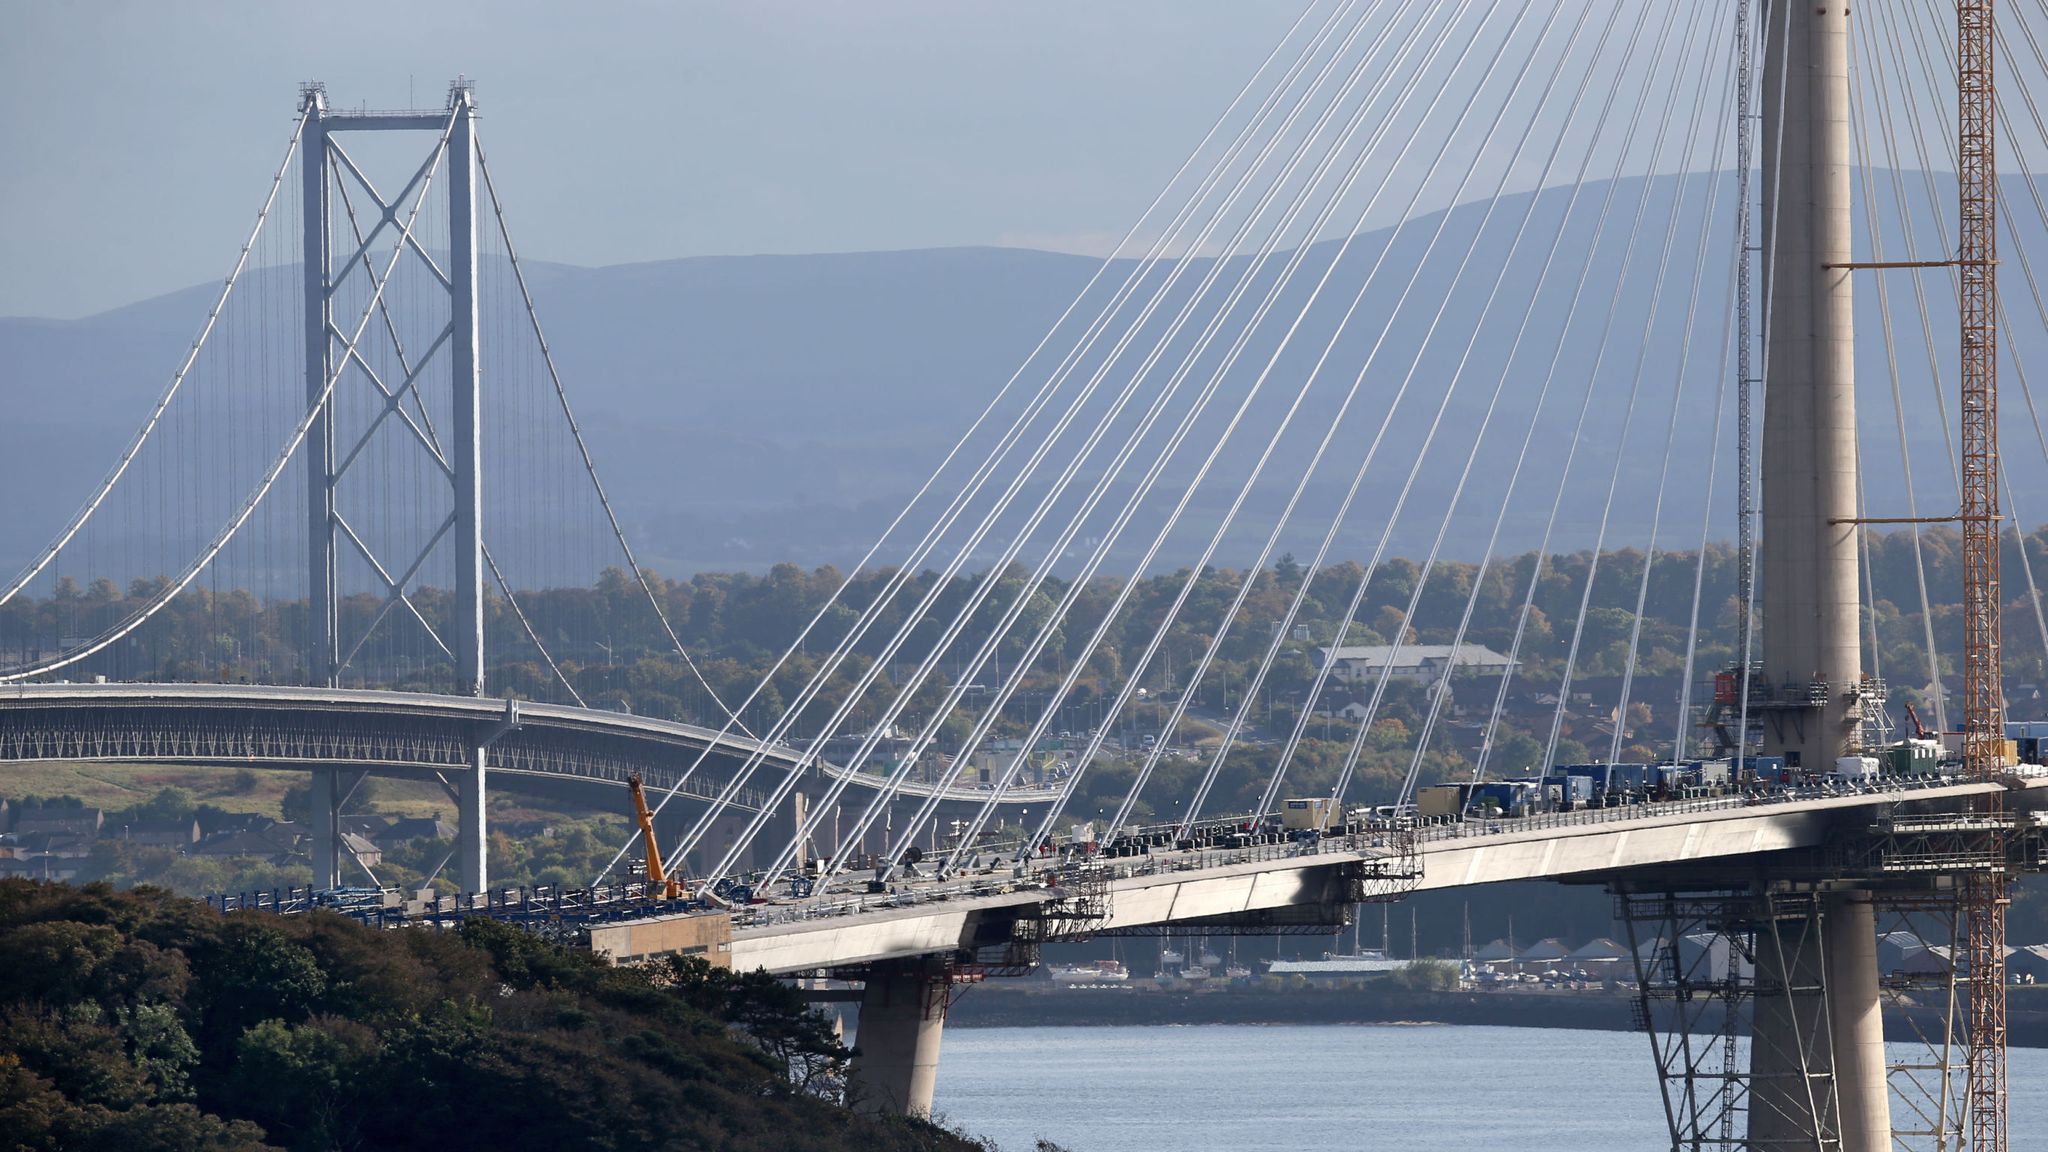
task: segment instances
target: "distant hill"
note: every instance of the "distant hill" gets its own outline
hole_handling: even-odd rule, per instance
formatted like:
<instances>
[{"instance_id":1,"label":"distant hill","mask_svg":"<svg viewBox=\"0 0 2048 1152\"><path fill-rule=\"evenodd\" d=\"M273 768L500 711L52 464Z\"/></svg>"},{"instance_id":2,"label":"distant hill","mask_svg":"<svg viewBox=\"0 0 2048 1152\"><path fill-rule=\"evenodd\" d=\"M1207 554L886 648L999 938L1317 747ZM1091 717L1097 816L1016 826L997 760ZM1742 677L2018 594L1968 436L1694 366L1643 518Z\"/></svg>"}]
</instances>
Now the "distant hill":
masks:
<instances>
[{"instance_id":1,"label":"distant hill","mask_svg":"<svg viewBox=\"0 0 2048 1152\"><path fill-rule=\"evenodd\" d=\"M528 268L548 335L618 506L646 560L668 573L763 568L776 561L847 564L858 557L1096 269L1093 259L1031 251L973 248L833 255L694 258L601 268L535 264ZM1494 272L1506 269L1503 292L1473 351L1392 547L1415 556L1428 548L1551 238L1559 249L1446 546L1449 555L1473 559L1483 547L1523 430L1536 418L1541 434L1501 546L1516 551L1536 545L1588 372L1600 370L1554 548L1592 544L1625 420L1630 428L1608 546L1644 541L1671 417L1670 396L1708 176L1655 180L1626 291L1607 319L1641 182L1622 182L1604 226L1593 221L1607 185L1589 185L1567 223L1561 189L1538 194L1517 256L1508 258L1528 195L1500 200L1422 359L1337 553L1367 557L1481 313ZM1312 318L1276 369L1161 562L1186 562L1221 515L1365 270L1385 253L1385 264L1220 559L1248 559L1389 315L1391 331L1284 548L1308 552L1397 388L1486 210L1475 204L1357 238ZM216 288L206 285L77 321L0 319L0 378L10 415L0 426L0 484L16 496L0 529L0 561L25 560L106 469L195 333ZM1697 541L1718 354L1713 345L1729 300L1731 200L1724 190L1700 275L1696 345L1676 432L1660 538L1671 548ZM1923 515L1943 513L1954 498L1908 280L1887 280L1901 341L1896 348ZM1903 487L1873 277L1858 281L1868 504L1875 514L1903 514ZM2022 516L2038 521L2047 485L2023 404L2006 405L2011 462ZM1258 374L1281 324L1270 323L1227 379L1195 434L1215 429ZM1592 292L1575 315L1550 403L1534 418L1533 401L1568 308L1571 284L1589 259ZM1733 536L1733 390L1725 399L1713 536ZM1655 334L1642 345L1666 217L1681 190L1686 198ZM2019 295L2009 293L2019 362L2048 364L2048 341ZM1935 349L1953 363L1946 283L1928 277ZM1335 248L1320 243L1276 313L1286 316ZM1153 505L1179 497L1193 459L1168 469ZM1398 295L1440 222L1444 233L1403 307ZM1907 198L1930 244L1929 206L1917 191ZM2017 224L2032 249L2048 252L2034 219ZM1632 419L1627 397L1640 362L1641 391ZM1127 565L1142 543L1133 535L1116 554ZM1212 347L1195 380L1213 366L1227 339ZM1198 310L1176 353L1211 314Z\"/></svg>"}]
</instances>

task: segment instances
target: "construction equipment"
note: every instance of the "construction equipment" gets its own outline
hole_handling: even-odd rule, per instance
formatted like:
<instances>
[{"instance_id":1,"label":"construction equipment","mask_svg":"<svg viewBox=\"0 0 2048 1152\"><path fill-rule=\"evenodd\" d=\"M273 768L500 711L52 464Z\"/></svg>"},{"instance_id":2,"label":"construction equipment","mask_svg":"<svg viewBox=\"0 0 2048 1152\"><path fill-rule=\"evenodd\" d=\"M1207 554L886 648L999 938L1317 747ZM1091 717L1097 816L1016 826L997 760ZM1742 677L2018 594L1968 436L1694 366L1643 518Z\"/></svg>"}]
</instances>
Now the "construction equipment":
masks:
<instances>
[{"instance_id":1,"label":"construction equipment","mask_svg":"<svg viewBox=\"0 0 2048 1152\"><path fill-rule=\"evenodd\" d=\"M1908 720L1912 727L1914 739L1921 740L1934 739L1933 734L1925 727L1913 705L1910 701L1904 701L1904 709Z\"/></svg>"},{"instance_id":2,"label":"construction equipment","mask_svg":"<svg viewBox=\"0 0 2048 1152\"><path fill-rule=\"evenodd\" d=\"M680 880L667 875L654 831L652 814L645 800L641 777L630 775L627 782L646 855L646 891L650 899L674 900L687 898L688 893Z\"/></svg>"}]
</instances>

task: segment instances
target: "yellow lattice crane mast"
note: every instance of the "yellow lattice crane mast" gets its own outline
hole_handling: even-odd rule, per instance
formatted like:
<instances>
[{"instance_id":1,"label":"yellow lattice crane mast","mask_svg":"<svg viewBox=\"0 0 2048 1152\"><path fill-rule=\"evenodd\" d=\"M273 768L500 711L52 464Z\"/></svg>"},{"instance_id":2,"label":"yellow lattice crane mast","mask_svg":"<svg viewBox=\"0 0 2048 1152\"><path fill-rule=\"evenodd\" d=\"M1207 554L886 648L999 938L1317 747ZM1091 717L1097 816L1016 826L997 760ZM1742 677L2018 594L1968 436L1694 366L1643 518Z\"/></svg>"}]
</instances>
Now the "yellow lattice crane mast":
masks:
<instances>
[{"instance_id":1,"label":"yellow lattice crane mast","mask_svg":"<svg viewBox=\"0 0 2048 1152\"><path fill-rule=\"evenodd\" d=\"M653 826L653 815L646 802L641 778L636 774L628 777L628 786L646 855L646 889L650 898L668 900L684 899L688 894L681 881L667 875Z\"/></svg>"}]
</instances>

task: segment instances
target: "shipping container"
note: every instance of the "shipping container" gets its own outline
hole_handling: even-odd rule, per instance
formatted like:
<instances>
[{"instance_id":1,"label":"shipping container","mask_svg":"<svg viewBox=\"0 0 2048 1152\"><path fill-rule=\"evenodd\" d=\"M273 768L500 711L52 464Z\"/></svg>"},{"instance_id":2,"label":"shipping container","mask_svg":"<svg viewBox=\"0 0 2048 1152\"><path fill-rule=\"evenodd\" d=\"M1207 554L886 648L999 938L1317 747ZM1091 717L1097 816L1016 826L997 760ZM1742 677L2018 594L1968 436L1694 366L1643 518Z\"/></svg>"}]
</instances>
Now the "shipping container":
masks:
<instances>
[{"instance_id":1,"label":"shipping container","mask_svg":"<svg viewBox=\"0 0 2048 1152\"><path fill-rule=\"evenodd\" d=\"M1288 831L1309 830L1321 831L1332 823L1336 809L1336 802L1330 797L1309 798L1284 800L1282 811L1282 827Z\"/></svg>"},{"instance_id":2,"label":"shipping container","mask_svg":"<svg viewBox=\"0 0 2048 1152\"><path fill-rule=\"evenodd\" d=\"M1471 785L1454 783L1428 786L1417 790L1416 799L1418 815L1425 817L1447 816L1452 817L1463 817Z\"/></svg>"}]
</instances>

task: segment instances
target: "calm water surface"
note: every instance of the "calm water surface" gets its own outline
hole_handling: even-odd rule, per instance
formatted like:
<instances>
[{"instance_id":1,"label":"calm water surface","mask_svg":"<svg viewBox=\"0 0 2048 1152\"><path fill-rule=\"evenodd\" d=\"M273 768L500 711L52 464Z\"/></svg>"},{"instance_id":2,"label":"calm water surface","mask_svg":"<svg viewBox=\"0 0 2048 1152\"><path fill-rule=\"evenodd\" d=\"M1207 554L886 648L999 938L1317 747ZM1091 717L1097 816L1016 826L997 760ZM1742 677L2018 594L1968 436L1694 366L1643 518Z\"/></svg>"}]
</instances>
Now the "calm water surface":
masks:
<instances>
[{"instance_id":1,"label":"calm water surface","mask_svg":"<svg viewBox=\"0 0 2048 1152\"><path fill-rule=\"evenodd\" d=\"M1006 1152L1029 1152L1035 1139L1048 1138L1076 1152L1299 1152L1304 1148L1412 1149L1436 1152L1640 1152L1668 1141L1645 1038L1632 1033L1456 1026L1201 1026L949 1029L945 1037L935 1108L947 1122L998 1141ZM2011 1053L2011 1119L2015 1148L2029 1148L2048 1127L2048 1051L2018 1048Z\"/></svg>"}]
</instances>

